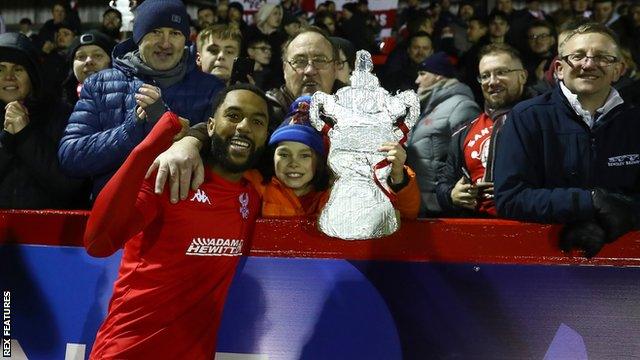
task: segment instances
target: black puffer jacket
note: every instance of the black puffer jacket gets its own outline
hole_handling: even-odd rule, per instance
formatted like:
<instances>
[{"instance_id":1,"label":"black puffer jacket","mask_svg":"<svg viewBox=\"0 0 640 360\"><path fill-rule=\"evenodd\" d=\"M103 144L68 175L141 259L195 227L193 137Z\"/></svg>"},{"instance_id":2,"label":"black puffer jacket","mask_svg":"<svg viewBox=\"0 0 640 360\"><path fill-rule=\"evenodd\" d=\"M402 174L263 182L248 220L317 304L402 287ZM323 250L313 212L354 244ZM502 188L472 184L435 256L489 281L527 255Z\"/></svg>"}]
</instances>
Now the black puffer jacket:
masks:
<instances>
[{"instance_id":1,"label":"black puffer jacket","mask_svg":"<svg viewBox=\"0 0 640 360\"><path fill-rule=\"evenodd\" d=\"M88 207L88 188L82 180L74 179L64 176L60 171L57 158L57 147L71 110L58 101L42 95L42 86L37 54L27 37L13 33L0 34L0 61L8 61L26 66L32 85L31 92L23 102L29 113L29 124L15 135L4 130L0 130L0 208L27 209L76 209ZM0 119L4 122L6 103L0 99Z\"/></svg>"}]
</instances>

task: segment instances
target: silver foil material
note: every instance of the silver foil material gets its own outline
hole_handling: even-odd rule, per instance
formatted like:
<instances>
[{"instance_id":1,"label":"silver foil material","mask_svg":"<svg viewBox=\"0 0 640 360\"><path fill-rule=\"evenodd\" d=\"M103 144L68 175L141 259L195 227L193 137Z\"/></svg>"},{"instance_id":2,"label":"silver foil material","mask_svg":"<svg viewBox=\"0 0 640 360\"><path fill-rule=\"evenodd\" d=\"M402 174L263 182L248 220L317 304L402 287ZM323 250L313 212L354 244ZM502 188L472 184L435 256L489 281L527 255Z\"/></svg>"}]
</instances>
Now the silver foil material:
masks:
<instances>
[{"instance_id":1,"label":"silver foil material","mask_svg":"<svg viewBox=\"0 0 640 360\"><path fill-rule=\"evenodd\" d=\"M376 150L385 142L399 142L405 134L395 123L404 117L404 123L408 129L412 128L419 115L419 101L414 91L406 91L393 96L380 86L377 78L372 72L373 66L370 53L360 49L356 55L355 68L351 76L351 86L342 88L333 96L318 91L313 95L310 108L310 121L316 129L321 130L328 124L333 124L328 134L331 144L329 151L328 164L336 176L329 200L321 213L318 221L320 230L327 235L347 240L354 240L378 238L392 234L399 228L399 220L390 200L381 187L389 191L386 181L391 171L390 164L375 171L374 166L386 159L386 154Z\"/></svg>"}]
</instances>

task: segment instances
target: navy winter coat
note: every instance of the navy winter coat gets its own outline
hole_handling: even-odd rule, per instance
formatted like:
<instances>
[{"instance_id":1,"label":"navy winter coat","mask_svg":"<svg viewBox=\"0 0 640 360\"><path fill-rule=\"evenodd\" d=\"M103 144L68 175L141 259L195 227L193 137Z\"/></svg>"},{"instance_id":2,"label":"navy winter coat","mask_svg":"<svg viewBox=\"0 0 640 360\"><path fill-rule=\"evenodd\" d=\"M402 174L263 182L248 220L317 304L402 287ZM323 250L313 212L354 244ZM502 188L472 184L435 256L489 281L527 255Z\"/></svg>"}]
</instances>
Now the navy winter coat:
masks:
<instances>
[{"instance_id":1,"label":"navy winter coat","mask_svg":"<svg viewBox=\"0 0 640 360\"><path fill-rule=\"evenodd\" d=\"M601 118L597 118L594 126L591 130L571 107L557 85L554 90L515 106L502 129L502 134L498 141L495 168L495 190L497 209L500 216L523 220L550 223L589 220L593 218L594 210L589 190L598 187L637 197L640 192L640 109L625 103L617 106Z\"/></svg>"},{"instance_id":2,"label":"navy winter coat","mask_svg":"<svg viewBox=\"0 0 640 360\"><path fill-rule=\"evenodd\" d=\"M134 95L143 83L155 84L152 79L140 78L135 68L114 61L114 68L104 70L89 77L85 82L78 101L70 118L59 147L58 154L62 169L74 177L90 177L93 181L93 192L94 198L131 151L146 135L153 125L147 122L138 122L134 110L136 105ZM213 75L202 73L195 63L195 46L184 50L189 52L186 75L179 82L166 88L161 88L162 98L168 109L189 120L192 125L206 121L211 113L211 102L215 94L224 87L223 83ZM137 48L132 39L117 45L113 52L113 58L118 59Z\"/></svg>"}]
</instances>

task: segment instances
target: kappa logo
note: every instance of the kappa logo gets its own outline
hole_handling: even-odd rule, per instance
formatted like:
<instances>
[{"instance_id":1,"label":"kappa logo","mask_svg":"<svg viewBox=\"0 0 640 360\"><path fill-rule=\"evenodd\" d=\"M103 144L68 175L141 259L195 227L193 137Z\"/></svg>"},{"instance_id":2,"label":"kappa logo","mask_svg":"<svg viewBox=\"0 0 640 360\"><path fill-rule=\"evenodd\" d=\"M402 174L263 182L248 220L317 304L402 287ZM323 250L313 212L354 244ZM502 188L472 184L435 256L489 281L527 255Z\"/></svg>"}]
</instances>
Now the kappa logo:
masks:
<instances>
[{"instance_id":1,"label":"kappa logo","mask_svg":"<svg viewBox=\"0 0 640 360\"><path fill-rule=\"evenodd\" d=\"M197 189L196 193L194 193L193 197L189 200L193 202L196 201L202 203L209 203L207 204L211 205L211 203L208 197L204 191L200 189Z\"/></svg>"},{"instance_id":2,"label":"kappa logo","mask_svg":"<svg viewBox=\"0 0 640 360\"><path fill-rule=\"evenodd\" d=\"M627 166L636 165L640 164L640 154L624 154L626 155L621 155L608 158L608 167L614 167Z\"/></svg>"},{"instance_id":3,"label":"kappa logo","mask_svg":"<svg viewBox=\"0 0 640 360\"><path fill-rule=\"evenodd\" d=\"M242 255L243 244L243 240L238 239L208 238L193 238L191 243L185 253L185 255L200 256L238 256Z\"/></svg>"},{"instance_id":4,"label":"kappa logo","mask_svg":"<svg viewBox=\"0 0 640 360\"><path fill-rule=\"evenodd\" d=\"M247 219L249 215L249 210L248 206L249 202L249 197L248 193L242 193L239 197L240 207L239 211L243 218L243 219Z\"/></svg>"}]
</instances>

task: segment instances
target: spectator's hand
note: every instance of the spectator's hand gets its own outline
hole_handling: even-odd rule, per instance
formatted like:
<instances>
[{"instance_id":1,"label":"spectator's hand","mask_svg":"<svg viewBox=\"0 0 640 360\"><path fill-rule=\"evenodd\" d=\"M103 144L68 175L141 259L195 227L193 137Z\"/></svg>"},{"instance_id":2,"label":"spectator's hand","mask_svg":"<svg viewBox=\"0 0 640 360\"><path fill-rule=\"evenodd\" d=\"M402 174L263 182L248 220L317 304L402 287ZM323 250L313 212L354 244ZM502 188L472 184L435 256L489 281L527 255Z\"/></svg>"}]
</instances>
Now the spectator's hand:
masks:
<instances>
[{"instance_id":1,"label":"spectator's hand","mask_svg":"<svg viewBox=\"0 0 640 360\"><path fill-rule=\"evenodd\" d=\"M138 106L137 106L135 110L138 118L144 120L146 119L146 114L145 110L142 107Z\"/></svg>"},{"instance_id":2,"label":"spectator's hand","mask_svg":"<svg viewBox=\"0 0 640 360\"><path fill-rule=\"evenodd\" d=\"M167 178L169 178L170 194L170 202L177 203L179 199L186 200L191 184L191 189L196 190L204 181L204 167L199 152L201 145L200 141L193 137L187 136L176 142L166 151L158 156L147 172L146 179L157 169L155 188L155 194L161 194L166 184Z\"/></svg>"},{"instance_id":3,"label":"spectator's hand","mask_svg":"<svg viewBox=\"0 0 640 360\"><path fill-rule=\"evenodd\" d=\"M479 196L485 199L493 199L494 197L494 186L493 182L478 182L475 184L478 189Z\"/></svg>"},{"instance_id":4,"label":"spectator's hand","mask_svg":"<svg viewBox=\"0 0 640 360\"><path fill-rule=\"evenodd\" d=\"M386 160L390 162L392 167L390 176L393 184L401 184L404 180L404 165L407 157L406 150L399 143L395 142L384 142L381 147L377 150L381 152L386 152Z\"/></svg>"},{"instance_id":5,"label":"spectator's hand","mask_svg":"<svg viewBox=\"0 0 640 360\"><path fill-rule=\"evenodd\" d=\"M603 189L598 188L591 192L593 204L596 211L596 219L605 231L607 235L607 242L612 242L629 231L633 230L637 222L637 215L633 206L633 200L625 195L609 192Z\"/></svg>"},{"instance_id":6,"label":"spectator's hand","mask_svg":"<svg viewBox=\"0 0 640 360\"><path fill-rule=\"evenodd\" d=\"M478 188L474 185L469 183L468 179L463 176L455 185L451 192L451 197L452 203L456 206L464 208L471 210L475 210L477 204Z\"/></svg>"},{"instance_id":7,"label":"spectator's hand","mask_svg":"<svg viewBox=\"0 0 640 360\"><path fill-rule=\"evenodd\" d=\"M7 104L5 108L4 129L9 133L14 135L18 133L24 129L28 125L30 121L28 110L25 106L18 101L14 101Z\"/></svg>"},{"instance_id":8,"label":"spectator's hand","mask_svg":"<svg viewBox=\"0 0 640 360\"><path fill-rule=\"evenodd\" d=\"M52 41L48 40L46 40L42 47L42 51L46 54L48 54L52 52L56 47L56 46Z\"/></svg>"},{"instance_id":9,"label":"spectator's hand","mask_svg":"<svg viewBox=\"0 0 640 360\"><path fill-rule=\"evenodd\" d=\"M143 109L147 108L156 102L161 98L161 92L159 88L145 83L141 85L136 94L135 97L137 105Z\"/></svg>"},{"instance_id":10,"label":"spectator's hand","mask_svg":"<svg viewBox=\"0 0 640 360\"><path fill-rule=\"evenodd\" d=\"M161 97L161 92L160 88L147 84L143 84L138 90L135 96L137 106L136 113L141 120L156 122L165 111L164 104Z\"/></svg>"},{"instance_id":11,"label":"spectator's hand","mask_svg":"<svg viewBox=\"0 0 640 360\"><path fill-rule=\"evenodd\" d=\"M564 252L569 252L574 248L580 249L586 258L591 258L599 252L606 243L606 234L603 228L594 221L589 221L585 222L578 222L565 225L560 233L559 246Z\"/></svg>"}]
</instances>

